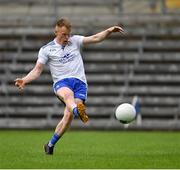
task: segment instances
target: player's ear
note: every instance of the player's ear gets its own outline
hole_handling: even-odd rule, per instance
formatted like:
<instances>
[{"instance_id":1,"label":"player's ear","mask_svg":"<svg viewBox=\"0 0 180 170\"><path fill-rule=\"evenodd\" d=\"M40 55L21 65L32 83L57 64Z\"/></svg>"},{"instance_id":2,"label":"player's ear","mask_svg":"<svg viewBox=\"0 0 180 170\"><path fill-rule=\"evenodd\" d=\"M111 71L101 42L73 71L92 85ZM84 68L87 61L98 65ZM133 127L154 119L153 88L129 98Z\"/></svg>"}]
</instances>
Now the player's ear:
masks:
<instances>
[{"instance_id":1,"label":"player's ear","mask_svg":"<svg viewBox=\"0 0 180 170\"><path fill-rule=\"evenodd\" d=\"M58 27L56 25L54 28L54 33L57 37L58 30Z\"/></svg>"},{"instance_id":2,"label":"player's ear","mask_svg":"<svg viewBox=\"0 0 180 170\"><path fill-rule=\"evenodd\" d=\"M57 31L55 27L54 30L54 34L57 35Z\"/></svg>"}]
</instances>

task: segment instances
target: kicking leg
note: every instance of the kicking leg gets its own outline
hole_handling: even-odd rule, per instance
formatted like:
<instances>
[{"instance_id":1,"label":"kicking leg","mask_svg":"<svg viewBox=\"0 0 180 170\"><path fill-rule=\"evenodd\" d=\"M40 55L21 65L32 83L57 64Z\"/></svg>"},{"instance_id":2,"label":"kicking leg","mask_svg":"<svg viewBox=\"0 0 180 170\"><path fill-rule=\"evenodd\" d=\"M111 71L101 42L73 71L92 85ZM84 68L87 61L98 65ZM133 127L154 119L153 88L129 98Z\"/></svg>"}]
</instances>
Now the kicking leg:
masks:
<instances>
[{"instance_id":1,"label":"kicking leg","mask_svg":"<svg viewBox=\"0 0 180 170\"><path fill-rule=\"evenodd\" d=\"M80 99L76 98L75 101L75 102L77 105L78 113L80 118L84 123L88 122L89 119L86 113L85 106L83 103L84 102Z\"/></svg>"},{"instance_id":2,"label":"kicking leg","mask_svg":"<svg viewBox=\"0 0 180 170\"><path fill-rule=\"evenodd\" d=\"M65 104L67 109L68 110L74 114L75 116L79 116L77 114L73 112L73 109L77 107L77 106L74 99L74 94L72 90L66 87L63 87L59 89L58 90L56 94Z\"/></svg>"},{"instance_id":3,"label":"kicking leg","mask_svg":"<svg viewBox=\"0 0 180 170\"><path fill-rule=\"evenodd\" d=\"M58 97L62 100L63 100L66 105L67 109L71 112L76 116L79 116L81 120L85 123L88 121L88 116L87 116L85 111L85 107L82 100L78 99L79 98L74 99L74 95L73 91L66 87L61 87L63 88L60 88L57 92Z\"/></svg>"}]
</instances>

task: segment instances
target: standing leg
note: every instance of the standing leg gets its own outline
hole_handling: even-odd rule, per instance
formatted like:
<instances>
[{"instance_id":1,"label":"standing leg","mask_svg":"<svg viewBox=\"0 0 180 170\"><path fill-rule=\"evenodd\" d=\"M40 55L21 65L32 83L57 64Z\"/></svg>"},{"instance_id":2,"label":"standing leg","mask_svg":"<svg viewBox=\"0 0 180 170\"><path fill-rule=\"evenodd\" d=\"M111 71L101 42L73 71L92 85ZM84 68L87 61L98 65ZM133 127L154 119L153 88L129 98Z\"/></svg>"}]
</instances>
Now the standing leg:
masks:
<instances>
[{"instance_id":1,"label":"standing leg","mask_svg":"<svg viewBox=\"0 0 180 170\"><path fill-rule=\"evenodd\" d=\"M48 143L49 144L44 145L44 149L46 154L52 155L54 147L57 142L63 135L71 123L73 118L72 110L76 107L76 105L74 101L74 95L72 91L68 88L66 87L62 87L57 91L57 95L65 104L66 105L64 111L64 115L62 119L58 124L56 127L55 131L51 139Z\"/></svg>"},{"instance_id":2,"label":"standing leg","mask_svg":"<svg viewBox=\"0 0 180 170\"><path fill-rule=\"evenodd\" d=\"M70 125L73 119L73 114L70 112L69 111L67 108L68 107L65 107L64 114L63 118L62 119L58 124L56 127L55 132L53 135L51 139L48 143L49 144L44 145L44 147L46 154L50 154L51 155L53 154L53 150L55 145L58 141L63 135Z\"/></svg>"},{"instance_id":3,"label":"standing leg","mask_svg":"<svg viewBox=\"0 0 180 170\"><path fill-rule=\"evenodd\" d=\"M67 130L71 123L73 119L73 114L70 112L69 111L67 108L68 107L65 107L64 114L63 118L62 119L58 124L56 127L55 132L57 135L61 137L62 135L63 137L64 132Z\"/></svg>"}]
</instances>

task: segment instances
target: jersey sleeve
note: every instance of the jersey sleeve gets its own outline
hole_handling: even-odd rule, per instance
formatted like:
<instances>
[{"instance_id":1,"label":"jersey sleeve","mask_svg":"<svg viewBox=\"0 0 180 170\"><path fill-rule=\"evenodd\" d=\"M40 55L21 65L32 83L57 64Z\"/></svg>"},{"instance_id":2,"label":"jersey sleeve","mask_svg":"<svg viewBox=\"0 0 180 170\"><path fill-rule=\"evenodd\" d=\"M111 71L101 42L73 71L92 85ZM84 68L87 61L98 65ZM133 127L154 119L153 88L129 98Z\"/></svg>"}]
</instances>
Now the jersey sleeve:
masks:
<instances>
[{"instance_id":1,"label":"jersey sleeve","mask_svg":"<svg viewBox=\"0 0 180 170\"><path fill-rule=\"evenodd\" d=\"M46 54L44 49L42 48L39 50L38 59L37 61L43 64L46 64L48 60L48 58L47 54Z\"/></svg>"},{"instance_id":2,"label":"jersey sleeve","mask_svg":"<svg viewBox=\"0 0 180 170\"><path fill-rule=\"evenodd\" d=\"M74 35L73 38L73 40L77 45L79 49L83 46L83 42L84 36L78 35Z\"/></svg>"}]
</instances>

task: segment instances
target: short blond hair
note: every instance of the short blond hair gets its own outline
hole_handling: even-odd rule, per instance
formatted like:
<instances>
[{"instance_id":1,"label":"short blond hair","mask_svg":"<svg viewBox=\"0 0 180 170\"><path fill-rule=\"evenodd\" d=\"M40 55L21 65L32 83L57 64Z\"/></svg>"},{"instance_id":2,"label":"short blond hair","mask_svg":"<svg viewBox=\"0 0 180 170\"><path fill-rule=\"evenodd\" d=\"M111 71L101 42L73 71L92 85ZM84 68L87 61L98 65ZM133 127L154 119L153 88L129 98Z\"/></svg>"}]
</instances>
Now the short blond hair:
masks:
<instances>
[{"instance_id":1,"label":"short blond hair","mask_svg":"<svg viewBox=\"0 0 180 170\"><path fill-rule=\"evenodd\" d=\"M66 20L68 19L62 18L60 19L56 22L55 27L58 26L56 27L61 27L65 26L67 29L71 30L71 25L70 21Z\"/></svg>"}]
</instances>

